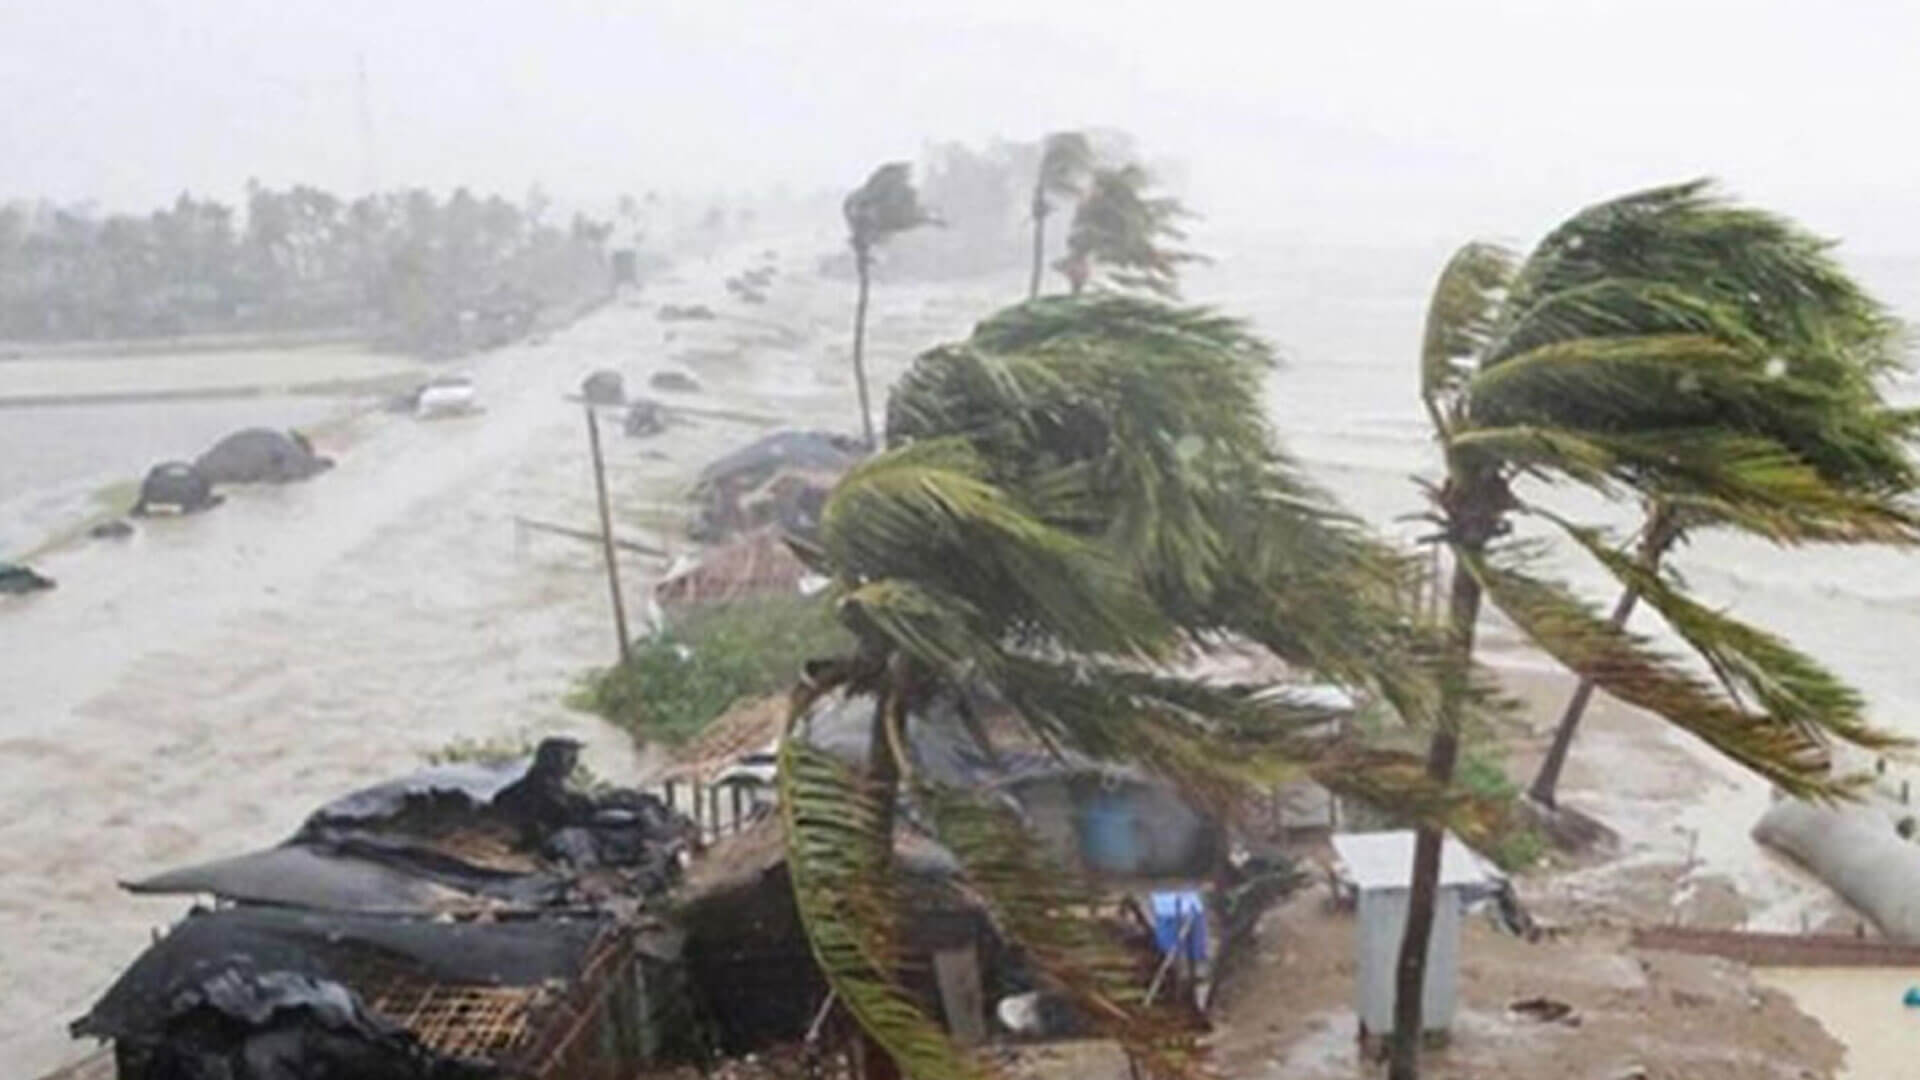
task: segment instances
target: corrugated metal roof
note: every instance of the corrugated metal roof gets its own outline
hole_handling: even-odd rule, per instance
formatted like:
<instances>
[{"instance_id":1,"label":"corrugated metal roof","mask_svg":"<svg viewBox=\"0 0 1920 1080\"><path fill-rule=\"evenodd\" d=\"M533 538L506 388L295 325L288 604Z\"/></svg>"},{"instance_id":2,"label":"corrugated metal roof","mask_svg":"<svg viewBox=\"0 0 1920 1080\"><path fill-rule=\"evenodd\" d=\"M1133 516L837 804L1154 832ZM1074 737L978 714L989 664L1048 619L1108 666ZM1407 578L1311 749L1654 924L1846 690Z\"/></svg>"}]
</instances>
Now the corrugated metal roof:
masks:
<instances>
[{"instance_id":1,"label":"corrugated metal roof","mask_svg":"<svg viewBox=\"0 0 1920 1080\"><path fill-rule=\"evenodd\" d=\"M1360 889L1406 889L1410 884L1416 833L1410 829L1380 832L1335 834L1330 841L1349 878ZM1480 857L1450 833L1444 836L1439 884L1443 887L1483 884L1492 878Z\"/></svg>"}]
</instances>

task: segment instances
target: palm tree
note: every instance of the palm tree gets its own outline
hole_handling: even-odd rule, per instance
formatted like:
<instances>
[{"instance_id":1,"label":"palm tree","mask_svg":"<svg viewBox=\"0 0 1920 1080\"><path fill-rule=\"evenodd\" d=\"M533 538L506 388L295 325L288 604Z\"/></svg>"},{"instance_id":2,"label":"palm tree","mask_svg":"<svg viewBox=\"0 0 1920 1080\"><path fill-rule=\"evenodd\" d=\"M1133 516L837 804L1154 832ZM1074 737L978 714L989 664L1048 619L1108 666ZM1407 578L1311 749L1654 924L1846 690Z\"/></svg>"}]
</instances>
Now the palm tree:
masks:
<instances>
[{"instance_id":1,"label":"palm tree","mask_svg":"<svg viewBox=\"0 0 1920 1080\"><path fill-rule=\"evenodd\" d=\"M1031 200L1031 216L1033 224L1033 243L1029 299L1038 298L1043 273L1046 218L1054 211L1053 198L1070 199L1078 197L1095 165L1095 155L1091 142L1084 132L1063 131L1046 135Z\"/></svg>"},{"instance_id":2,"label":"palm tree","mask_svg":"<svg viewBox=\"0 0 1920 1080\"><path fill-rule=\"evenodd\" d=\"M1002 929L1109 1034L1161 1076L1190 1072L1186 1043L1161 1015L1144 1007L1127 959L1077 916L1088 896L1039 855L1014 816L973 792L939 787L916 774L911 746L930 725L967 724L969 689L983 689L1006 704L1036 744L1146 766L1213 804L1289 770L1308 768L1338 789L1389 798L1418 791L1418 761L1312 738L1327 712L1261 686L1222 686L1179 674L1178 652L1226 639L1255 642L1296 667L1373 691L1406 716L1429 717L1436 701L1420 636L1396 605L1405 567L1307 482L1275 446L1259 401L1272 354L1238 322L1204 311L1105 294L1034 301L987 319L968 340L920 355L889 400L888 451L858 466L835 488L822 515L818 545L802 554L831 577L837 611L859 644L850 654L810 666L781 753L781 795L795 898L819 964L862 1028L917 1078L976 1074L900 986L896 970L899 886L889 864L902 801L935 828ZM852 766L812 746L804 733L822 702L870 714L866 761Z\"/></svg>"},{"instance_id":3,"label":"palm tree","mask_svg":"<svg viewBox=\"0 0 1920 1080\"><path fill-rule=\"evenodd\" d=\"M858 290L852 356L860 403L863 437L869 450L875 446L868 387L864 365L864 336L874 249L894 235L922 225L938 223L938 218L922 205L911 178L911 165L903 161L884 164L843 200L843 214L847 222L858 282Z\"/></svg>"},{"instance_id":4,"label":"palm tree","mask_svg":"<svg viewBox=\"0 0 1920 1080\"><path fill-rule=\"evenodd\" d=\"M1431 492L1435 521L1454 558L1441 703L1427 758L1428 776L1439 785L1452 780L1464 690L1482 598L1491 599L1529 638L1566 667L1620 700L1665 718L1794 796L1843 797L1852 785L1828 764L1831 740L1879 750L1901 741L1868 725L1860 695L1783 639L1698 603L1674 580L1608 544L1601 534L1523 496L1517 480L1571 481L1610 497L1626 492L1694 508L1784 541L1909 532L1911 514L1881 494L1836 485L1814 462L1845 440L1797 446L1790 433L1852 416L1845 379L1856 371L1827 338L1841 311L1863 310L1859 292L1792 223L1764 212L1728 205L1694 182L1646 191L1587 208L1550 233L1517 269L1505 251L1477 243L1461 249L1441 272L1429 310L1421 367L1421 395L1444 451L1446 482ZM1518 514L1555 526L1647 603L1706 665L1708 679L1598 613L1566 587L1531 574L1527 558L1538 547L1506 539ZM1408 918L1399 961L1390 1079L1416 1078L1426 951L1433 921L1441 832L1427 825L1418 831Z\"/></svg>"},{"instance_id":5,"label":"palm tree","mask_svg":"<svg viewBox=\"0 0 1920 1080\"><path fill-rule=\"evenodd\" d=\"M1178 295L1177 280L1181 265L1205 261L1203 256L1167 246L1187 239L1178 222L1192 214L1174 197L1148 195L1153 178L1141 165L1129 164L1094 170L1086 196L1078 206L1069 231L1067 254L1054 265L1067 277L1073 294L1080 294L1103 267L1109 283L1118 288L1142 291L1168 299Z\"/></svg>"},{"instance_id":6,"label":"palm tree","mask_svg":"<svg viewBox=\"0 0 1920 1080\"><path fill-rule=\"evenodd\" d=\"M1920 474L1909 452L1920 414L1889 407L1881 393L1885 378L1901 369L1899 328L1893 319L1825 255L1826 245L1800 232L1781 232L1767 238L1777 264L1797 267L1797 286L1781 296L1779 279L1763 279L1757 292L1751 283L1715 274L1718 253L1680 235L1658 240L1673 262L1662 274L1713 294L1730 331L1737 330L1778 358L1777 375L1800 383L1826 387L1831 393L1782 400L1777 410L1748 419L1815 469L1829 488L1856 493L1873 503L1897 500L1920 485ZM1665 553L1699 527L1726 526L1784 545L1810 540L1845 543L1914 543L1917 534L1898 507L1867 521L1832 516L1817 505L1800 514L1794 530L1783 533L1766 520L1748 520L1698 497L1655 495L1644 503L1636 557L1646 572L1657 573ZM1558 781L1595 683L1583 677L1571 696L1528 793L1536 805L1555 810ZM1616 628L1624 627L1640 596L1631 586L1623 591L1608 621Z\"/></svg>"}]
</instances>

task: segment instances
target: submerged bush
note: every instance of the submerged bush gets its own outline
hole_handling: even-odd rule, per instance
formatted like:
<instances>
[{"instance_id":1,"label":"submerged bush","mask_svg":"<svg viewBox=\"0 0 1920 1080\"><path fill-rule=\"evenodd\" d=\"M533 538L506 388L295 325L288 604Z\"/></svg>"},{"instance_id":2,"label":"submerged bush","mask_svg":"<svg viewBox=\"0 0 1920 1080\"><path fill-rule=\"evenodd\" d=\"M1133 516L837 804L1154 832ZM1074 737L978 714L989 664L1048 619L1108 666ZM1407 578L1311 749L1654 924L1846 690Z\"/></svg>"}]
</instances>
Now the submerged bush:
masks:
<instances>
[{"instance_id":1,"label":"submerged bush","mask_svg":"<svg viewBox=\"0 0 1920 1080\"><path fill-rule=\"evenodd\" d=\"M643 738L678 743L696 734L740 699L779 691L792 685L806 659L845 653L853 644L822 596L774 595L701 608L689 614L680 625L636 643L629 661L589 676L569 703L598 714Z\"/></svg>"}]
</instances>

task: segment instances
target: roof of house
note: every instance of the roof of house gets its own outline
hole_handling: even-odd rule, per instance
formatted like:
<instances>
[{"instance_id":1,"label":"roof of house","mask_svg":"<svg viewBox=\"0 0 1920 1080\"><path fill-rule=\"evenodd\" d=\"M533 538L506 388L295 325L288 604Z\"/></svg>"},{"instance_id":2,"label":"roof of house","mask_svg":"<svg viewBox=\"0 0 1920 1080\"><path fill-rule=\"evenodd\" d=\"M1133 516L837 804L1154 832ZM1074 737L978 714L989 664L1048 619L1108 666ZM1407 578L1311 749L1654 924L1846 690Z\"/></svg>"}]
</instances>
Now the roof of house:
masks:
<instances>
[{"instance_id":1,"label":"roof of house","mask_svg":"<svg viewBox=\"0 0 1920 1080\"><path fill-rule=\"evenodd\" d=\"M1350 880L1361 890L1410 888L1416 833L1410 829L1379 832L1335 834L1330 841ZM1443 839L1439 886L1444 887L1484 884L1493 876L1478 855L1449 833Z\"/></svg>"}]
</instances>

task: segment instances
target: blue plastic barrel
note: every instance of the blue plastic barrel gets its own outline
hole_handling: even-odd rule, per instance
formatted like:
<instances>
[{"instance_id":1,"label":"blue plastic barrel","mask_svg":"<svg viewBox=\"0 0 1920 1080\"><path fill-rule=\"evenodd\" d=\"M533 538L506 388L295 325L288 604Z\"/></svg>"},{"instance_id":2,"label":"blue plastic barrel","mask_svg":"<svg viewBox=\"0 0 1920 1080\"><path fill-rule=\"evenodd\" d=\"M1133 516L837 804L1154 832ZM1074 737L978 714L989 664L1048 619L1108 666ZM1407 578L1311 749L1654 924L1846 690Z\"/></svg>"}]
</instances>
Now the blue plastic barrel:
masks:
<instances>
[{"instance_id":1,"label":"blue plastic barrel","mask_svg":"<svg viewBox=\"0 0 1920 1080\"><path fill-rule=\"evenodd\" d=\"M1103 873L1132 874L1138 871L1144 856L1136 835L1134 807L1120 790L1102 790L1092 795L1082 821L1082 839L1083 853L1090 869Z\"/></svg>"}]
</instances>

